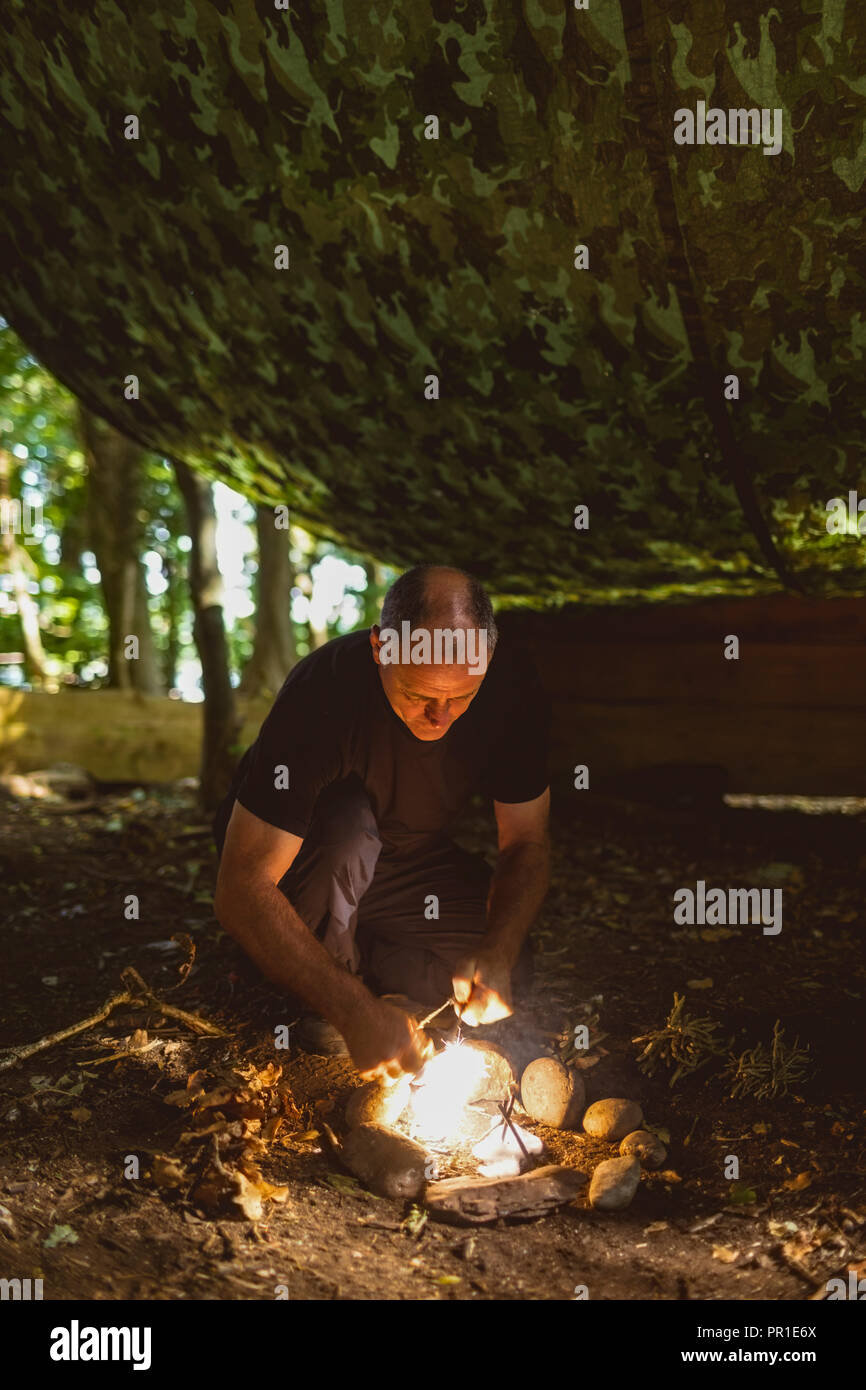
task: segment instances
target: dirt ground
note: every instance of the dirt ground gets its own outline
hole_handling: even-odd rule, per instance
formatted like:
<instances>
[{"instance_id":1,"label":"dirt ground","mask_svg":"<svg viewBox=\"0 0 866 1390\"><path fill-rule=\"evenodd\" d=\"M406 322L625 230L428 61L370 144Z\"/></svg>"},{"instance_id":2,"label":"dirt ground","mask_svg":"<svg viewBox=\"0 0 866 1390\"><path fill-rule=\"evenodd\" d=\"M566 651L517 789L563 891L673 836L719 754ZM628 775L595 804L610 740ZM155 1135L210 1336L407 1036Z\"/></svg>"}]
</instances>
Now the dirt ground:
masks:
<instances>
[{"instance_id":1,"label":"dirt ground","mask_svg":"<svg viewBox=\"0 0 866 1390\"><path fill-rule=\"evenodd\" d=\"M327 1126L340 1133L343 1103L356 1081L349 1063L275 1049L274 1029L298 1016L253 971L210 913L216 858L189 788L103 790L95 809L63 814L9 799L0 802L0 881L3 885L0 1048L20 1045L76 1023L124 987L120 972L133 966L159 1000L221 1026L228 1036L202 1037L154 1003L121 1007L87 1031L0 1072L0 1277L43 1278L45 1299L571 1299L582 1285L591 1299L797 1300L823 1296L827 1280L855 1267L866 1276L866 1133L863 1076L866 969L861 883L866 860L866 803L850 803L834 815L807 801L797 810L747 806L675 810L582 796L556 809L554 886L535 935L536 979L511 1026L530 1018L555 1052L581 1020L592 1020L592 1047L582 1071L589 1101L614 1094L636 1098L670 1150L663 1170L645 1174L633 1205L620 1215L592 1212L585 1197L541 1220L466 1229L425 1221L423 1209L373 1196L343 1171L329 1144ZM677 990L737 1053L771 1037L775 1020L808 1051L812 1075L779 1100L731 1099L722 1056L671 1086L664 1066L649 1078L638 1069L636 1038L662 1026ZM712 885L781 884L785 925L775 938L754 925L717 929L673 925L673 892L702 878ZM597 1140L535 1126L551 1157L587 1172L616 1149ZM464 844L490 849L493 823L479 810L461 827ZM726 1156L739 1159L739 1180L725 1177ZM128 919L130 894L139 898L140 917Z\"/></svg>"}]
</instances>

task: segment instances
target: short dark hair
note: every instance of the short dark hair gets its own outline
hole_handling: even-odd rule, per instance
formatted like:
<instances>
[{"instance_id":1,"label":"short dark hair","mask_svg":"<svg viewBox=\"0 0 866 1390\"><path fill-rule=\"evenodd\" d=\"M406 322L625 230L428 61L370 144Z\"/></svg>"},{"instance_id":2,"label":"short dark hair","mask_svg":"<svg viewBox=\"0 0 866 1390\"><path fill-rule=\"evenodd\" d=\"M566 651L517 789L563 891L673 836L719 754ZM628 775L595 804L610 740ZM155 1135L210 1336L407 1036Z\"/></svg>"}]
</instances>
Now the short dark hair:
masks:
<instances>
[{"instance_id":1,"label":"short dark hair","mask_svg":"<svg viewBox=\"0 0 866 1390\"><path fill-rule=\"evenodd\" d=\"M400 632L402 622L408 621L411 629L427 626L436 615L430 611L428 600L428 578L430 571L440 567L429 563L415 566L404 573L392 585L384 597L381 614L381 627ZM498 637L498 631L490 598L480 581L461 570L454 570L465 582L465 591L455 600L455 610L468 627L487 630L487 651L492 652Z\"/></svg>"}]
</instances>

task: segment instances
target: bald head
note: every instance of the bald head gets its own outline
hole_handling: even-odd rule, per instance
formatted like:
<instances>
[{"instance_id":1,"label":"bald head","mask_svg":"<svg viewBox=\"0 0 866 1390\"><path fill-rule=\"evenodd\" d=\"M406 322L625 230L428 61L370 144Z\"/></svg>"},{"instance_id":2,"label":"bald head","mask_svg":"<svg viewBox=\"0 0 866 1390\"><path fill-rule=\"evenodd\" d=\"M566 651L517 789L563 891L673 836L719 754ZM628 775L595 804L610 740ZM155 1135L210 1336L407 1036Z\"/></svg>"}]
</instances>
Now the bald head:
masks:
<instances>
[{"instance_id":1,"label":"bald head","mask_svg":"<svg viewBox=\"0 0 866 1390\"><path fill-rule=\"evenodd\" d=\"M417 566L403 574L390 588L384 599L381 618L381 627L400 631L402 622L407 621L411 628L444 628L485 629L487 633L487 651L491 654L497 638L497 629L489 597L479 581L460 569L432 564Z\"/></svg>"},{"instance_id":2,"label":"bald head","mask_svg":"<svg viewBox=\"0 0 866 1390\"><path fill-rule=\"evenodd\" d=\"M490 600L480 582L457 568L425 564L405 572L388 591L382 607L381 626L371 628L371 645L385 693L393 709L417 738L426 741L442 738L470 704L482 684L498 634Z\"/></svg>"}]
</instances>

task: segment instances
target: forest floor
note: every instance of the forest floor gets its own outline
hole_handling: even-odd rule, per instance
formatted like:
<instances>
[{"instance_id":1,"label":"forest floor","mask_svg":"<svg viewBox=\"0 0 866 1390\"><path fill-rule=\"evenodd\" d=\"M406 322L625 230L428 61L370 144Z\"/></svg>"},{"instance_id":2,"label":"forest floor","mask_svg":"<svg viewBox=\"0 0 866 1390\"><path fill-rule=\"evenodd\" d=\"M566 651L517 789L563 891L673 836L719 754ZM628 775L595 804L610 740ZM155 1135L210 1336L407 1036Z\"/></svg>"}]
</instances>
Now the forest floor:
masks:
<instances>
[{"instance_id":1,"label":"forest floor","mask_svg":"<svg viewBox=\"0 0 866 1390\"><path fill-rule=\"evenodd\" d=\"M663 1170L645 1174L631 1207L618 1215L591 1211L584 1195L558 1213L527 1223L461 1229L424 1220L424 1209L373 1196L342 1170L327 1139L357 1078L348 1062L276 1050L274 1028L296 1018L219 929L210 911L216 859L188 788L104 790L93 809L64 815L11 799L0 802L0 881L3 885L0 1048L23 1044L83 1020L123 987L121 971L134 966L157 998L221 1026L229 1036L204 1038L154 1005L119 1007L95 1027L0 1072L0 1277L43 1278L46 1299L571 1299L582 1285L591 1299L795 1300L824 1297L828 1278L866 1271L866 1116L863 1081L866 986L862 876L866 861L866 805L850 803L848 815L729 806L697 812L580 796L554 815L555 870L552 891L535 932L536 980L516 1014L543 1030L553 1052L584 1019L593 1020L593 1047L582 1072L590 1101L613 1094L637 1099L670 1150ZM664 1066L649 1078L637 1068L638 1036L663 1026L677 990L736 1054L770 1039L778 1018L787 1042L808 1046L812 1075L780 1099L731 1098L721 1056L671 1086ZM779 885L784 891L784 929L773 937L756 926L674 926L673 893L699 879L711 886ZM586 1171L616 1150L596 1140L537 1126L551 1158ZM480 810L468 818L460 838L472 848L492 848L492 823ZM126 920L129 894L139 898L140 917ZM729 1154L739 1161L739 1178L725 1177ZM228 1148L216 1149L214 1134L228 1134Z\"/></svg>"}]
</instances>

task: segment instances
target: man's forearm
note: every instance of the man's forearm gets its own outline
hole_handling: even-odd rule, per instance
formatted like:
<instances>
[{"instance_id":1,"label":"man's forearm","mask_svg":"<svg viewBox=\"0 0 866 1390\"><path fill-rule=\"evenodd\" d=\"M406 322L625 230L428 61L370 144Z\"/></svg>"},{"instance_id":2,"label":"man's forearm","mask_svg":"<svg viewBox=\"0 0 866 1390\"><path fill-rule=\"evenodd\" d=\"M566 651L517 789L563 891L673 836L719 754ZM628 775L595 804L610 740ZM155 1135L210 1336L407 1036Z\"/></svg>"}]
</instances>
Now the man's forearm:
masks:
<instances>
[{"instance_id":1,"label":"man's forearm","mask_svg":"<svg viewBox=\"0 0 866 1390\"><path fill-rule=\"evenodd\" d=\"M525 843L501 853L492 879L487 910L487 927L483 946L495 951L511 969L517 959L524 940L535 917L540 909L548 890L550 853L548 844Z\"/></svg>"},{"instance_id":2,"label":"man's forearm","mask_svg":"<svg viewBox=\"0 0 866 1390\"><path fill-rule=\"evenodd\" d=\"M277 886L262 880L245 883L243 895L223 890L215 903L215 912L222 926L240 945L272 983L295 995L341 1030L356 1011L370 1003L372 998L361 981L337 963L315 937Z\"/></svg>"}]
</instances>

